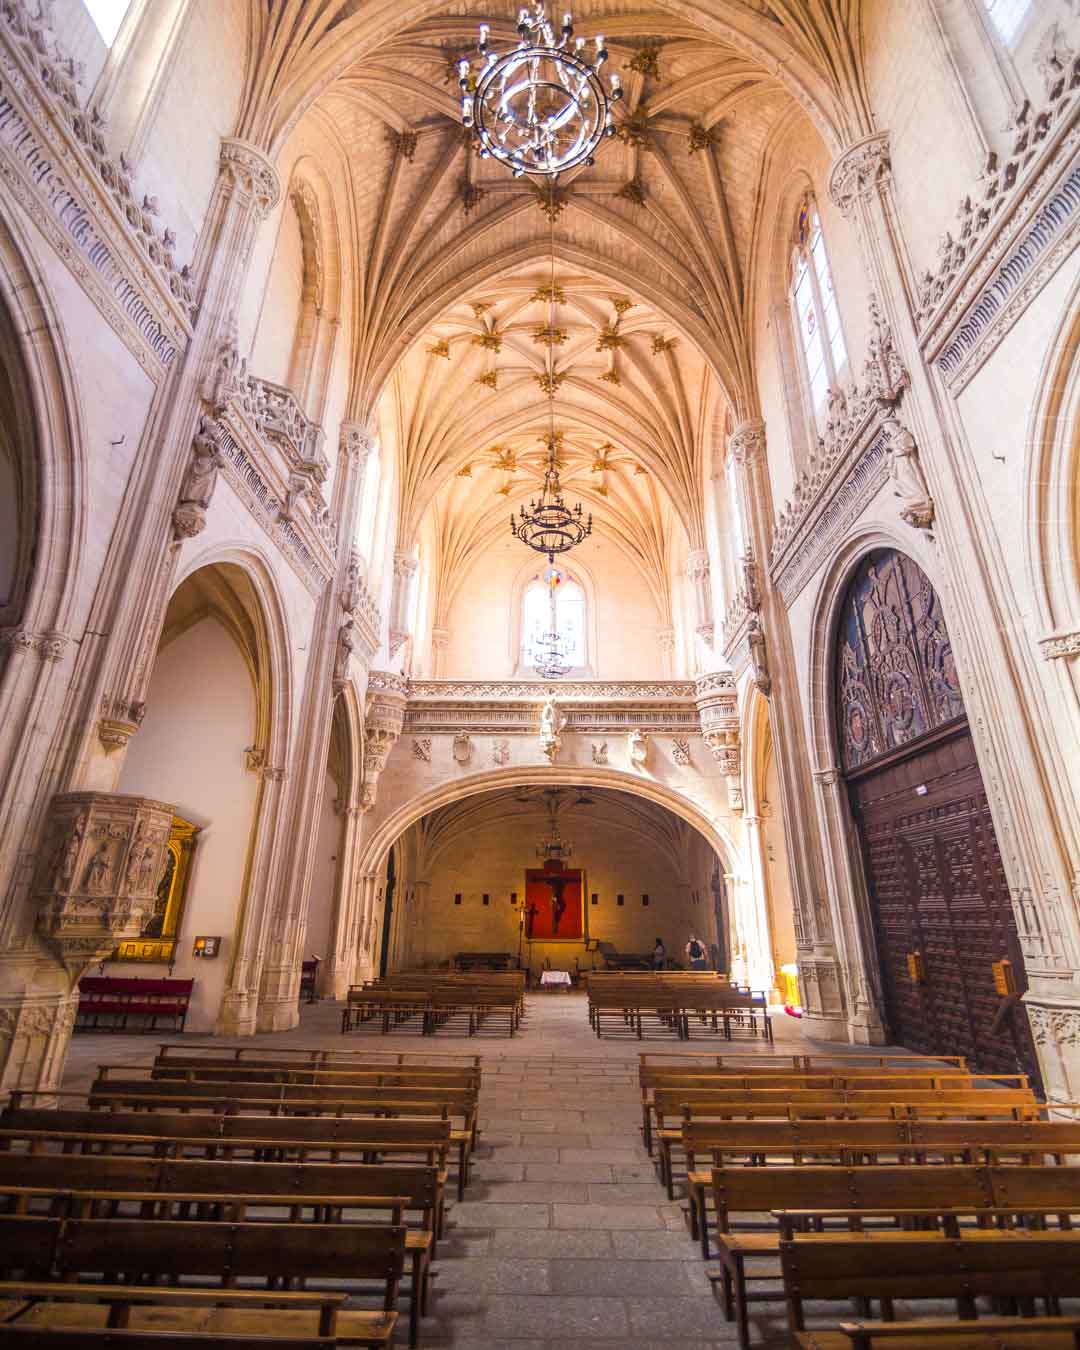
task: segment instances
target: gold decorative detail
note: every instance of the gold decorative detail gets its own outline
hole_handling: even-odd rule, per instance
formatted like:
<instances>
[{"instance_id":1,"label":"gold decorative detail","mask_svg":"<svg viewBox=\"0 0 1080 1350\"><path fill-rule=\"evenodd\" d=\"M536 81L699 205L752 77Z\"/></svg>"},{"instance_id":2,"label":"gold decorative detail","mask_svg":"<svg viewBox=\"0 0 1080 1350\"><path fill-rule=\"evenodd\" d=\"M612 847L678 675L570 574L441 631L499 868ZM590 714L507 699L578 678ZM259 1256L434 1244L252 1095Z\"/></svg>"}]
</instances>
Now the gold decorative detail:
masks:
<instances>
[{"instance_id":1,"label":"gold decorative detail","mask_svg":"<svg viewBox=\"0 0 1080 1350\"><path fill-rule=\"evenodd\" d=\"M470 307L474 315L478 320L482 318L489 308L488 303L475 301L470 303Z\"/></svg>"},{"instance_id":2,"label":"gold decorative detail","mask_svg":"<svg viewBox=\"0 0 1080 1350\"><path fill-rule=\"evenodd\" d=\"M487 194L486 190L465 177L460 180L459 187L459 193L464 213L468 215Z\"/></svg>"},{"instance_id":3,"label":"gold decorative detail","mask_svg":"<svg viewBox=\"0 0 1080 1350\"><path fill-rule=\"evenodd\" d=\"M517 470L517 462L515 452L509 447L497 447L492 447L492 452L496 457L494 468L499 471L511 473Z\"/></svg>"},{"instance_id":4,"label":"gold decorative detail","mask_svg":"<svg viewBox=\"0 0 1080 1350\"><path fill-rule=\"evenodd\" d=\"M433 344L426 348L427 353L431 355L449 360L450 358L450 347L448 339L443 338L438 340Z\"/></svg>"},{"instance_id":5,"label":"gold decorative detail","mask_svg":"<svg viewBox=\"0 0 1080 1350\"><path fill-rule=\"evenodd\" d=\"M501 351L502 341L502 335L495 330L486 330L481 333L473 335L471 340L473 345L496 352Z\"/></svg>"},{"instance_id":6,"label":"gold decorative detail","mask_svg":"<svg viewBox=\"0 0 1080 1350\"><path fill-rule=\"evenodd\" d=\"M622 121L617 128L617 137L625 144L636 146L646 146L650 137L648 104L641 103L636 110Z\"/></svg>"},{"instance_id":7,"label":"gold decorative detail","mask_svg":"<svg viewBox=\"0 0 1080 1350\"><path fill-rule=\"evenodd\" d=\"M673 350L676 344L676 338L665 338L659 334L652 337L651 350L653 355L660 355L666 352Z\"/></svg>"},{"instance_id":8,"label":"gold decorative detail","mask_svg":"<svg viewBox=\"0 0 1080 1350\"><path fill-rule=\"evenodd\" d=\"M660 43L647 43L633 55L628 64L628 69L648 78L660 80L660 73L658 61L660 49Z\"/></svg>"},{"instance_id":9,"label":"gold decorative detail","mask_svg":"<svg viewBox=\"0 0 1080 1350\"><path fill-rule=\"evenodd\" d=\"M498 390L498 372L493 369L478 376L475 382L480 385L494 390Z\"/></svg>"},{"instance_id":10,"label":"gold decorative detail","mask_svg":"<svg viewBox=\"0 0 1080 1350\"><path fill-rule=\"evenodd\" d=\"M607 382L615 386L621 386L621 378L617 369L613 367L608 371L603 373L598 377L603 381Z\"/></svg>"},{"instance_id":11,"label":"gold decorative detail","mask_svg":"<svg viewBox=\"0 0 1080 1350\"><path fill-rule=\"evenodd\" d=\"M645 476L649 473L645 466L640 463L636 463L634 469L634 474L637 476Z\"/></svg>"},{"instance_id":12,"label":"gold decorative detail","mask_svg":"<svg viewBox=\"0 0 1080 1350\"><path fill-rule=\"evenodd\" d=\"M700 150L706 149L715 144L717 139L714 130L706 128L699 123L695 122L691 124L689 135L689 151L691 155Z\"/></svg>"},{"instance_id":13,"label":"gold decorative detail","mask_svg":"<svg viewBox=\"0 0 1080 1350\"><path fill-rule=\"evenodd\" d=\"M551 222L555 222L567 205L568 197L567 190L559 187L552 181L546 180L542 183L529 181L529 188L533 194L538 204Z\"/></svg>"},{"instance_id":14,"label":"gold decorative detail","mask_svg":"<svg viewBox=\"0 0 1080 1350\"><path fill-rule=\"evenodd\" d=\"M563 304L566 300L565 290L556 284L539 286L530 296L530 301L538 303L548 303Z\"/></svg>"},{"instance_id":15,"label":"gold decorative detail","mask_svg":"<svg viewBox=\"0 0 1080 1350\"><path fill-rule=\"evenodd\" d=\"M542 392L549 395L556 393L566 378L566 373L552 373L545 372L534 374L534 378Z\"/></svg>"},{"instance_id":16,"label":"gold decorative detail","mask_svg":"<svg viewBox=\"0 0 1080 1350\"><path fill-rule=\"evenodd\" d=\"M568 333L566 329L549 326L543 326L534 330L532 336L534 342L550 347L564 344L568 339Z\"/></svg>"},{"instance_id":17,"label":"gold decorative detail","mask_svg":"<svg viewBox=\"0 0 1080 1350\"><path fill-rule=\"evenodd\" d=\"M599 450L591 466L591 472L616 472L618 467L610 461L610 454L614 451L615 447L609 443L605 443Z\"/></svg>"},{"instance_id":18,"label":"gold decorative detail","mask_svg":"<svg viewBox=\"0 0 1080 1350\"><path fill-rule=\"evenodd\" d=\"M601 352L607 350L617 350L623 348L626 344L626 338L618 332L616 327L612 325L607 325L598 331L597 338L596 351Z\"/></svg>"},{"instance_id":19,"label":"gold decorative detail","mask_svg":"<svg viewBox=\"0 0 1080 1350\"><path fill-rule=\"evenodd\" d=\"M612 296L611 301L616 314L620 317L634 306L634 302L629 298L625 296Z\"/></svg>"},{"instance_id":20,"label":"gold decorative detail","mask_svg":"<svg viewBox=\"0 0 1080 1350\"><path fill-rule=\"evenodd\" d=\"M471 463L467 463L458 470L456 476L471 479L473 475Z\"/></svg>"},{"instance_id":21,"label":"gold decorative detail","mask_svg":"<svg viewBox=\"0 0 1080 1350\"><path fill-rule=\"evenodd\" d=\"M453 47L444 46L439 49L445 63L443 84L457 84L460 77L459 68L462 53Z\"/></svg>"},{"instance_id":22,"label":"gold decorative detail","mask_svg":"<svg viewBox=\"0 0 1080 1350\"><path fill-rule=\"evenodd\" d=\"M627 181L616 195L638 206L644 205L647 198L647 193L643 183L636 178Z\"/></svg>"},{"instance_id":23,"label":"gold decorative detail","mask_svg":"<svg viewBox=\"0 0 1080 1350\"><path fill-rule=\"evenodd\" d=\"M399 133L388 131L387 136L387 143L408 162L413 162L418 142L417 132L407 131Z\"/></svg>"},{"instance_id":24,"label":"gold decorative detail","mask_svg":"<svg viewBox=\"0 0 1080 1350\"><path fill-rule=\"evenodd\" d=\"M121 942L112 954L113 960L172 964L175 959L175 950L188 888L192 857L201 828L174 815L152 914L139 937Z\"/></svg>"}]
</instances>

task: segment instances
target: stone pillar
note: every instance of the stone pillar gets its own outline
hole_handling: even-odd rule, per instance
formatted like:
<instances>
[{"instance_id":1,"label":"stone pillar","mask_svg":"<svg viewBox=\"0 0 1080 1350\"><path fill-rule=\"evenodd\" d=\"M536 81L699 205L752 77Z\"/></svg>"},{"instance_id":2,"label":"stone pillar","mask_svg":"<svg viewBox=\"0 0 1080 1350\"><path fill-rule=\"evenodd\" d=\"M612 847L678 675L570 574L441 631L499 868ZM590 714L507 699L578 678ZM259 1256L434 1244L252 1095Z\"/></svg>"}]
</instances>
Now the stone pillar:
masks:
<instances>
[{"instance_id":1,"label":"stone pillar","mask_svg":"<svg viewBox=\"0 0 1080 1350\"><path fill-rule=\"evenodd\" d=\"M775 750L791 882L805 1030L812 1037L831 1041L848 1039L843 980L834 945L830 907L826 897L826 879L806 745L805 723L798 693L797 668L784 604L769 583L767 566L756 561L770 558L773 521L773 511L766 455L766 433L764 421L753 417L738 424L728 439L728 453L733 457L739 505L747 533L747 558L753 560L758 605L752 650L756 678L760 686L759 666L772 672L768 690L770 725ZM772 648L766 663L765 646Z\"/></svg>"},{"instance_id":2,"label":"stone pillar","mask_svg":"<svg viewBox=\"0 0 1080 1350\"><path fill-rule=\"evenodd\" d=\"M662 655L664 675L668 679L674 678L675 672L674 654L676 641L676 634L673 627L665 627L658 631L658 640Z\"/></svg>"},{"instance_id":3,"label":"stone pillar","mask_svg":"<svg viewBox=\"0 0 1080 1350\"><path fill-rule=\"evenodd\" d=\"M432 674L435 679L445 678L446 655L449 645L451 634L449 628L443 625L437 625L432 628L431 636L432 646Z\"/></svg>"},{"instance_id":4,"label":"stone pillar","mask_svg":"<svg viewBox=\"0 0 1080 1350\"><path fill-rule=\"evenodd\" d=\"M338 1000L344 1000L353 977L356 959L356 942L359 919L360 883L354 861L359 848L364 811L358 804L348 805L344 813L345 818L331 922L330 949L324 968L320 970L320 994Z\"/></svg>"},{"instance_id":5,"label":"stone pillar","mask_svg":"<svg viewBox=\"0 0 1080 1350\"><path fill-rule=\"evenodd\" d=\"M351 661L358 654L365 674L378 646L378 625L367 611L359 555L339 544L338 574L334 585L326 592L317 609L310 642L311 654L306 673L304 700L292 786L286 811L289 836L294 842L281 873L280 890L274 898L259 982L258 1031L288 1030L299 1021L299 985L314 853L318 832L333 711L333 693L352 679ZM351 422L342 425L337 475L343 511L339 526L339 542L353 537L364 467L374 439Z\"/></svg>"},{"instance_id":6,"label":"stone pillar","mask_svg":"<svg viewBox=\"0 0 1080 1350\"><path fill-rule=\"evenodd\" d=\"M746 834L746 847L750 873L749 893L753 911L752 942L748 957L751 988L771 993L776 989L777 982L772 919L761 820L758 815L747 812L743 817Z\"/></svg>"},{"instance_id":7,"label":"stone pillar","mask_svg":"<svg viewBox=\"0 0 1080 1350\"><path fill-rule=\"evenodd\" d=\"M814 772L820 820L825 842L824 854L829 894L834 898L831 927L842 969L846 977L847 1013L850 1041L859 1044L884 1044L887 1040L869 901L865 890L857 843L848 827L849 816L844 798L845 791L838 769L832 767Z\"/></svg>"},{"instance_id":8,"label":"stone pillar","mask_svg":"<svg viewBox=\"0 0 1080 1350\"><path fill-rule=\"evenodd\" d=\"M686 559L684 571L690 587L694 616L695 632L709 648L713 645L714 635L714 624L710 564L708 552L704 548L690 551Z\"/></svg>"},{"instance_id":9,"label":"stone pillar","mask_svg":"<svg viewBox=\"0 0 1080 1350\"><path fill-rule=\"evenodd\" d=\"M389 633L389 653L392 661L410 637L410 620L413 584L420 562L405 550L395 550L393 558L393 579Z\"/></svg>"},{"instance_id":10,"label":"stone pillar","mask_svg":"<svg viewBox=\"0 0 1080 1350\"><path fill-rule=\"evenodd\" d=\"M360 877L360 899L357 926L354 941L355 962L352 981L357 983L372 979L377 974L378 962L374 947L379 931L377 908L381 897L381 886L378 872L368 872Z\"/></svg>"}]
</instances>

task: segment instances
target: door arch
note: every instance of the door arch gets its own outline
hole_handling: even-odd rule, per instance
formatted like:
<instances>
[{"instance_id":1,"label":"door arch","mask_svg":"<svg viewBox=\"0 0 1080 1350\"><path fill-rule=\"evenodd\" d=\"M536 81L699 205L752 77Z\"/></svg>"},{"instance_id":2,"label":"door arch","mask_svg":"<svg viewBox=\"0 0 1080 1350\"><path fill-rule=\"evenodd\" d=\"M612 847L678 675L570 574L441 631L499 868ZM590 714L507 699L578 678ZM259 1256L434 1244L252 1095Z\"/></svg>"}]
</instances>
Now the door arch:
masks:
<instances>
[{"instance_id":1,"label":"door arch","mask_svg":"<svg viewBox=\"0 0 1080 1350\"><path fill-rule=\"evenodd\" d=\"M1017 996L1027 985L1008 886L966 716L961 687L940 602L928 577L908 555L891 548L878 548L862 556L848 582L834 636L833 677L837 750L863 857L888 1018L893 1039L922 1053L964 1055L982 1071L1028 1072L1037 1081L1038 1067L1025 1011L1017 998L1004 997L995 981L1011 980Z\"/></svg>"}]
</instances>

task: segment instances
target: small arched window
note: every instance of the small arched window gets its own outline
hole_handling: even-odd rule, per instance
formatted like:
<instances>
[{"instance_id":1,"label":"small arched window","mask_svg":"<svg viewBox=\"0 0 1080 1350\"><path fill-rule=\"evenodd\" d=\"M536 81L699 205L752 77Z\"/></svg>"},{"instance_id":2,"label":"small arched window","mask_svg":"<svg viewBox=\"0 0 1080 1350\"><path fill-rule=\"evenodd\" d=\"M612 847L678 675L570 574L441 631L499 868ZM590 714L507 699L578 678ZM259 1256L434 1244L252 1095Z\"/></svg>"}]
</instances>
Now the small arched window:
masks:
<instances>
[{"instance_id":1,"label":"small arched window","mask_svg":"<svg viewBox=\"0 0 1080 1350\"><path fill-rule=\"evenodd\" d=\"M791 299L810 403L815 419L819 419L825 408L829 389L836 387L847 366L847 353L821 225L816 206L807 199L799 209L792 263Z\"/></svg>"},{"instance_id":2,"label":"small arched window","mask_svg":"<svg viewBox=\"0 0 1080 1350\"><path fill-rule=\"evenodd\" d=\"M364 472L364 478L356 540L358 548L369 565L373 561L375 525L380 485L380 453L377 446L368 457Z\"/></svg>"},{"instance_id":3,"label":"small arched window","mask_svg":"<svg viewBox=\"0 0 1080 1350\"><path fill-rule=\"evenodd\" d=\"M1006 46L1012 46L1023 28L1032 6L1030 0L983 0L984 7L998 36Z\"/></svg>"},{"instance_id":4,"label":"small arched window","mask_svg":"<svg viewBox=\"0 0 1080 1350\"><path fill-rule=\"evenodd\" d=\"M548 565L525 585L522 597L521 630L521 665L531 669L543 658L541 644L545 635L555 632L560 637L564 663L576 673L588 665L585 592L580 583L570 574L558 567Z\"/></svg>"}]
</instances>

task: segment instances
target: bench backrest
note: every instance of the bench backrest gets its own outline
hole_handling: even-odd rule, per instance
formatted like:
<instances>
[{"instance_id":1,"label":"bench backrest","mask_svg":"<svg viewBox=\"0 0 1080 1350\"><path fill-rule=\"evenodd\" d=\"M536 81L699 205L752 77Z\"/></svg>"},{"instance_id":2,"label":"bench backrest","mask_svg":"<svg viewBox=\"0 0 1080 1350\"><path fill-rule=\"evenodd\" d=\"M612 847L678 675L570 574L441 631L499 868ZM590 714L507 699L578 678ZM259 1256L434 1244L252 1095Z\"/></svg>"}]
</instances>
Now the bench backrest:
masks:
<instances>
[{"instance_id":1,"label":"bench backrest","mask_svg":"<svg viewBox=\"0 0 1080 1350\"><path fill-rule=\"evenodd\" d=\"M4 1328L5 1339L11 1350L268 1350L267 1337L256 1333L192 1332L134 1328L47 1327L7 1323ZM339 1344L337 1337L313 1336L274 1336L271 1350L336 1350Z\"/></svg>"},{"instance_id":2,"label":"bench backrest","mask_svg":"<svg viewBox=\"0 0 1080 1350\"><path fill-rule=\"evenodd\" d=\"M141 977L84 976L79 983L80 997L87 996L93 998L119 995L134 996L149 994L183 999L189 997L193 989L194 979L161 979Z\"/></svg>"},{"instance_id":3,"label":"bench backrest","mask_svg":"<svg viewBox=\"0 0 1080 1350\"><path fill-rule=\"evenodd\" d=\"M865 1152L901 1150L950 1153L964 1152L1045 1155L1080 1153L1080 1124L1036 1121L895 1121L875 1120L859 1122L829 1121L721 1121L693 1120L683 1125L684 1146L690 1154L713 1150L764 1154L788 1151L810 1152L815 1150Z\"/></svg>"}]
</instances>

